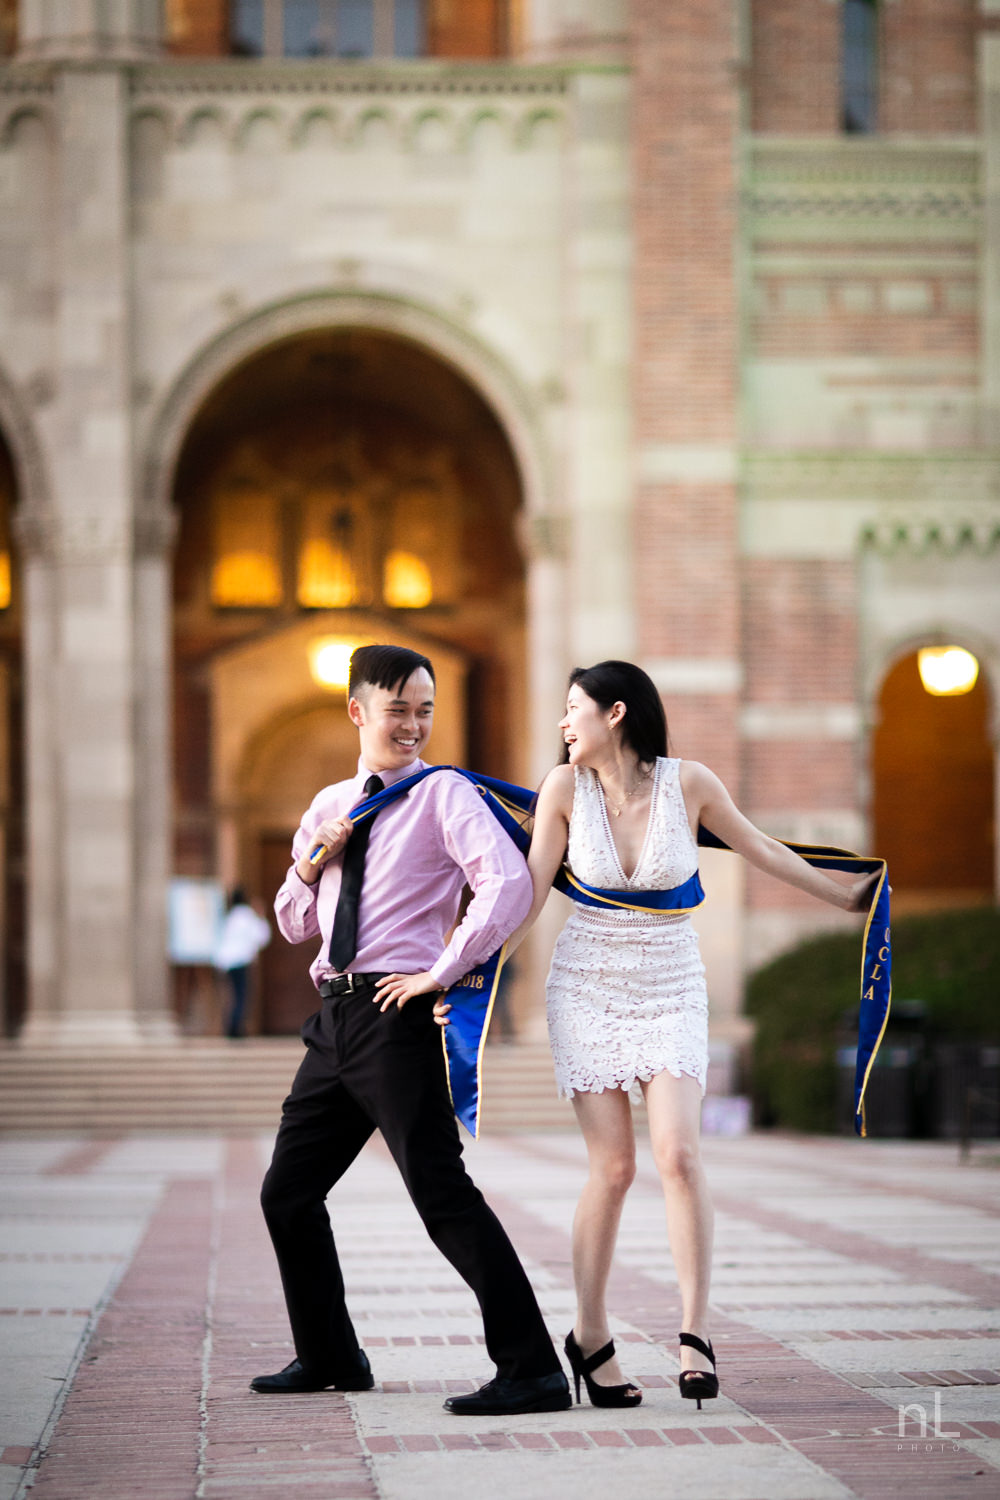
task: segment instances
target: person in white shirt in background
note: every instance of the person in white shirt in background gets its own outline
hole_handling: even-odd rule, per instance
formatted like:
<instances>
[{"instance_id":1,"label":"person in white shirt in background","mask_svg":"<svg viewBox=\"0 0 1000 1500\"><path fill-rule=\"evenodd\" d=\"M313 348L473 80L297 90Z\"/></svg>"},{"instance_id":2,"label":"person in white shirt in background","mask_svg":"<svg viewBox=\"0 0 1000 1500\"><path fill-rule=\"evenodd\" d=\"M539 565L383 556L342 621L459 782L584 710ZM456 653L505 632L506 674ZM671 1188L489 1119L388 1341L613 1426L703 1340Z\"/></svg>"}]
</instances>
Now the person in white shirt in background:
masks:
<instances>
[{"instance_id":1,"label":"person in white shirt in background","mask_svg":"<svg viewBox=\"0 0 1000 1500\"><path fill-rule=\"evenodd\" d=\"M235 887L229 898L227 911L220 928L213 961L216 969L226 974L231 992L230 1005L224 1034L231 1039L244 1037L245 1014L249 985L250 967L258 952L271 941L271 929L268 921L254 910L241 887Z\"/></svg>"}]
</instances>

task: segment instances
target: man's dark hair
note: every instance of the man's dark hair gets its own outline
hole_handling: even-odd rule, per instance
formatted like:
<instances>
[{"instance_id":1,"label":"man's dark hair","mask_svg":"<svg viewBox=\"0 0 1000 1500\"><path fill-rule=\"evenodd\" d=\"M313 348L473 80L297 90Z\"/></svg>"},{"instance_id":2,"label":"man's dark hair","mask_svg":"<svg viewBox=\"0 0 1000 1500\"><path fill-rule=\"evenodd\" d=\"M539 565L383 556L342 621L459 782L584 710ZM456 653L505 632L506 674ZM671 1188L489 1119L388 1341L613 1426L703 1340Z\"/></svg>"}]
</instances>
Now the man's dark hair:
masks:
<instances>
[{"instance_id":1,"label":"man's dark hair","mask_svg":"<svg viewBox=\"0 0 1000 1500\"><path fill-rule=\"evenodd\" d=\"M373 644L356 648L351 656L348 692L348 697L356 697L360 689L370 686L390 691L405 684L416 670L424 668L436 685L435 673L431 662L427 657L404 647L385 644Z\"/></svg>"}]
</instances>

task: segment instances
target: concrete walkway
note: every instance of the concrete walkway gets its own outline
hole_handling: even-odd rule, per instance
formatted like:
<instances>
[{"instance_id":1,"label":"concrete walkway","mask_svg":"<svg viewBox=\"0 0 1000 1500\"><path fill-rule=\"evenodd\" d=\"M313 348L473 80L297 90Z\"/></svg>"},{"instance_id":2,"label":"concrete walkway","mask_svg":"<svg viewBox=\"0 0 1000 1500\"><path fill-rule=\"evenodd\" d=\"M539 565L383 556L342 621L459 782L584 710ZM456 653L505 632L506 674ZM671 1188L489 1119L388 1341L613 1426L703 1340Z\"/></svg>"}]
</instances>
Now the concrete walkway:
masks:
<instances>
[{"instance_id":1,"label":"concrete walkway","mask_svg":"<svg viewBox=\"0 0 1000 1500\"><path fill-rule=\"evenodd\" d=\"M594 1500L611 1492L710 1500L829 1500L839 1497L1000 1497L1000 1152L982 1143L965 1166L953 1146L758 1136L705 1142L718 1215L713 1328L724 1395L699 1412L676 1393L678 1305L657 1183L645 1148L624 1220L611 1300L625 1371L646 1393L640 1408L619 1414L583 1406L551 1416L486 1421L455 1418L441 1410L447 1392L472 1388L490 1374L472 1297L428 1242L383 1149L373 1144L331 1198L355 1319L377 1376L373 1393L264 1398L247 1391L250 1376L285 1365L291 1354L278 1280L255 1198L271 1144L264 1136L130 1136L107 1140L0 1137L0 1499L211 1500L490 1500ZM584 1159L576 1134L490 1135L467 1151L471 1169L513 1234L559 1343L573 1318L568 1232Z\"/></svg>"}]
</instances>

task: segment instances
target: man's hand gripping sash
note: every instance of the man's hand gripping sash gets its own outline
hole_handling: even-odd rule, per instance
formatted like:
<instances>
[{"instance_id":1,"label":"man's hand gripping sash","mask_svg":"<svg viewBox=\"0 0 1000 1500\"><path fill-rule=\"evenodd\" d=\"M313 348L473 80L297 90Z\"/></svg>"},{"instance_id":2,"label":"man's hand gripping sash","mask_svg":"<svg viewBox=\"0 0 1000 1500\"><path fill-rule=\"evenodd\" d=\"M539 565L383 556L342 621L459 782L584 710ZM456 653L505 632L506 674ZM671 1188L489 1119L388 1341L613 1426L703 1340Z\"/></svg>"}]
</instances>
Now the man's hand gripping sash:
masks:
<instances>
[{"instance_id":1,"label":"man's hand gripping sash","mask_svg":"<svg viewBox=\"0 0 1000 1500\"><path fill-rule=\"evenodd\" d=\"M891 996L891 955L889 891L885 860L860 856L835 848L786 843L810 865L857 874L879 871L865 928L855 1085L855 1130L865 1136L864 1098L869 1076L888 1021ZM451 1096L456 1115L474 1137L479 1137L483 1091L483 1058L488 1030L507 953L507 945L461 978L448 992L452 1005L449 1025L441 1030ZM362 821L436 771L451 769L470 781L505 832L525 856L530 845L530 824L535 792L457 767L431 766L392 785L358 805L350 815L355 823ZM705 899L698 873L671 890L641 891L596 888L585 885L564 864L553 882L554 887L579 903L594 907L679 915L692 912ZM728 850L728 846L704 828L699 828L698 845Z\"/></svg>"}]
</instances>

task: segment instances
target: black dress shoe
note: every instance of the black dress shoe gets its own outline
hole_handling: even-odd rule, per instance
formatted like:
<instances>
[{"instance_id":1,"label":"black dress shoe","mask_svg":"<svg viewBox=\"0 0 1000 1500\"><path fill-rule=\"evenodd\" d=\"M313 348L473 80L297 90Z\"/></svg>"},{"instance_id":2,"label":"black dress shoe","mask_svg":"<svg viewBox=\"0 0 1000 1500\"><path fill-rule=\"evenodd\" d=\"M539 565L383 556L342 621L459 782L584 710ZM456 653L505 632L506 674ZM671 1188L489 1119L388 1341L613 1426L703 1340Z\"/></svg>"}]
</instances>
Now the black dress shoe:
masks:
<instances>
[{"instance_id":1,"label":"black dress shoe","mask_svg":"<svg viewBox=\"0 0 1000 1500\"><path fill-rule=\"evenodd\" d=\"M265 1394L314 1392L330 1388L340 1391L359 1391L370 1390L374 1385L374 1378L364 1351L359 1351L359 1359L355 1369L341 1374L332 1373L320 1374L304 1369L297 1358L282 1370L273 1374L255 1376L249 1385L252 1391Z\"/></svg>"},{"instance_id":2,"label":"black dress shoe","mask_svg":"<svg viewBox=\"0 0 1000 1500\"><path fill-rule=\"evenodd\" d=\"M521 1379L494 1378L474 1393L451 1396L443 1403L446 1410L457 1415L507 1415L567 1410L571 1404L568 1382L563 1372L559 1371L545 1376Z\"/></svg>"}]
</instances>

